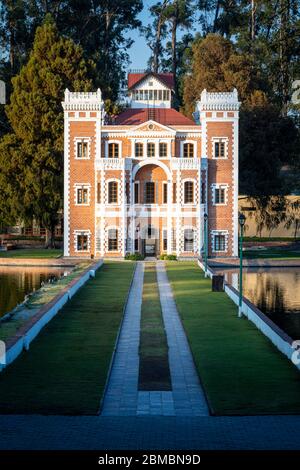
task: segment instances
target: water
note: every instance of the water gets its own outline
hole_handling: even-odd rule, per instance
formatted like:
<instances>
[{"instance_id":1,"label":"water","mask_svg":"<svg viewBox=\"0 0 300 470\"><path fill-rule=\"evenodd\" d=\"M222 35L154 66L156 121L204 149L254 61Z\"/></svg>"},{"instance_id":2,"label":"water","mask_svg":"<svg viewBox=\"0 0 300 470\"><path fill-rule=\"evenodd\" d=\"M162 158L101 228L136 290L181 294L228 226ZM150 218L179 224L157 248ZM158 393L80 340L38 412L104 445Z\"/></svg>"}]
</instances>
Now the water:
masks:
<instances>
[{"instance_id":1,"label":"water","mask_svg":"<svg viewBox=\"0 0 300 470\"><path fill-rule=\"evenodd\" d=\"M243 295L247 298L279 326L283 330L294 339L300 339L300 268L246 268L243 273ZM238 290L238 281L239 273L238 269L227 269L222 272L225 274L225 279Z\"/></svg>"},{"instance_id":2,"label":"water","mask_svg":"<svg viewBox=\"0 0 300 470\"><path fill-rule=\"evenodd\" d=\"M0 317L11 310L24 300L24 297L28 294L40 288L42 283L52 278L56 279L64 275L64 272L69 272L65 268L49 267L4 267L0 266Z\"/></svg>"}]
</instances>

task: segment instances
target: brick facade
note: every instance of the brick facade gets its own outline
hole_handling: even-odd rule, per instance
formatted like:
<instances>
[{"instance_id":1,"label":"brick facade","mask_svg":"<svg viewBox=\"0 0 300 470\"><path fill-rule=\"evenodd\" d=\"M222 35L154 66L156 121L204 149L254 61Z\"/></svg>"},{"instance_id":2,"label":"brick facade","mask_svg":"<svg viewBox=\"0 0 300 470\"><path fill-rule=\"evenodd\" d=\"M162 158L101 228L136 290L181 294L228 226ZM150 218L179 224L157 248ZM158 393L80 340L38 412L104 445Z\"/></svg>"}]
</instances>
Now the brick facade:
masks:
<instances>
[{"instance_id":1,"label":"brick facade","mask_svg":"<svg viewBox=\"0 0 300 470\"><path fill-rule=\"evenodd\" d=\"M127 253L139 252L147 255L166 253L181 256L200 256L204 248L204 213L208 213L208 247L210 256L237 256L238 138L238 103L236 91L232 93L202 93L197 108L200 118L200 126L185 117L180 118L175 110L160 108L159 113L154 109L141 110L142 121L128 125L128 112L118 116L116 123L106 124L100 90L95 93L70 93L67 89L63 105L65 113L64 212L64 255L74 257L123 257ZM143 83L138 85L143 90ZM162 81L161 88L166 87Z\"/></svg>"}]
</instances>

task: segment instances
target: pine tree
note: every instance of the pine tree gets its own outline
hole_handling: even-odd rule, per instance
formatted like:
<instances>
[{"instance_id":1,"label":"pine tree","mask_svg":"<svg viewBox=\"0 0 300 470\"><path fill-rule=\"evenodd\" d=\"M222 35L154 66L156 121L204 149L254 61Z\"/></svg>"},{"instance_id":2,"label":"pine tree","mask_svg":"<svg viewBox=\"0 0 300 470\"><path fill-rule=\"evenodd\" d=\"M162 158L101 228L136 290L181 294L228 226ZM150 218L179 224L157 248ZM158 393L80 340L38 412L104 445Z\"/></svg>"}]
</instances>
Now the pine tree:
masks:
<instances>
[{"instance_id":1,"label":"pine tree","mask_svg":"<svg viewBox=\"0 0 300 470\"><path fill-rule=\"evenodd\" d=\"M77 91L88 91L92 86L91 81L88 77L93 65L84 61L82 48L69 39L60 36L56 26L48 15L43 26L37 28L32 52L27 63L12 81L13 89L10 102L6 109L7 115L13 132L3 138L0 146L1 192L9 197L9 212L12 218L20 217L26 220L34 218L51 233L52 240L57 219L58 213L62 206L63 137L63 114L61 104L65 88ZM17 190L13 192L14 184L14 173L17 177L16 186Z\"/></svg>"}]
</instances>

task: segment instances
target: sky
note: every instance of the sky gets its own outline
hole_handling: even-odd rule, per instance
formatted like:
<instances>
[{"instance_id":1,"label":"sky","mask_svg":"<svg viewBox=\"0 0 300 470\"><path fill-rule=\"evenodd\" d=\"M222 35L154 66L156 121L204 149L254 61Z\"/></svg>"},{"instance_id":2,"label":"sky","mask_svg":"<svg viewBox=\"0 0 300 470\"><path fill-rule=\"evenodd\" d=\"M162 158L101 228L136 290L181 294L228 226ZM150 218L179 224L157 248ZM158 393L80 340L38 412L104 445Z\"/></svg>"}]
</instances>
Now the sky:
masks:
<instances>
[{"instance_id":1,"label":"sky","mask_svg":"<svg viewBox=\"0 0 300 470\"><path fill-rule=\"evenodd\" d=\"M150 50L146 43L145 38L141 34L139 30L133 30L135 31L130 31L127 35L135 41L131 48L130 47L129 54L131 63L129 66L130 69L144 69L147 67L147 63L150 56ZM149 7L157 2L157 0L143 0L144 6L143 10L138 17L144 26L151 22L150 19Z\"/></svg>"}]
</instances>

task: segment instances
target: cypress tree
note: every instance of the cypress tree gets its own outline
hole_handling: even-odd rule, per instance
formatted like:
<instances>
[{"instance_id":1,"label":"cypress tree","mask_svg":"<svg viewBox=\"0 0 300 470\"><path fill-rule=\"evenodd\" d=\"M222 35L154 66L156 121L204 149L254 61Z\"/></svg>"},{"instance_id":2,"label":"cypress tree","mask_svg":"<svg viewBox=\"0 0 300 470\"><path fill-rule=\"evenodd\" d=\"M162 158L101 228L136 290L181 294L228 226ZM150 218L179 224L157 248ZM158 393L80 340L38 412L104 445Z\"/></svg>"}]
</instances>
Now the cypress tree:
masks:
<instances>
[{"instance_id":1,"label":"cypress tree","mask_svg":"<svg viewBox=\"0 0 300 470\"><path fill-rule=\"evenodd\" d=\"M47 229L47 233L51 235L49 242L53 244L54 229L58 219L58 214L62 207L63 167L63 113L61 104L65 88L77 91L89 91L92 86L91 79L93 64L84 61L82 48L69 39L59 35L57 28L51 17L47 16L43 25L37 28L33 48L28 61L17 76L12 79L13 90L10 99L10 104L5 108L13 132L3 138L0 144L0 164L1 172L0 185L3 196L0 205L6 220L19 218L26 221L34 219ZM5 200L10 197L9 203L5 208ZM16 190L12 191L16 183Z\"/></svg>"}]
</instances>

